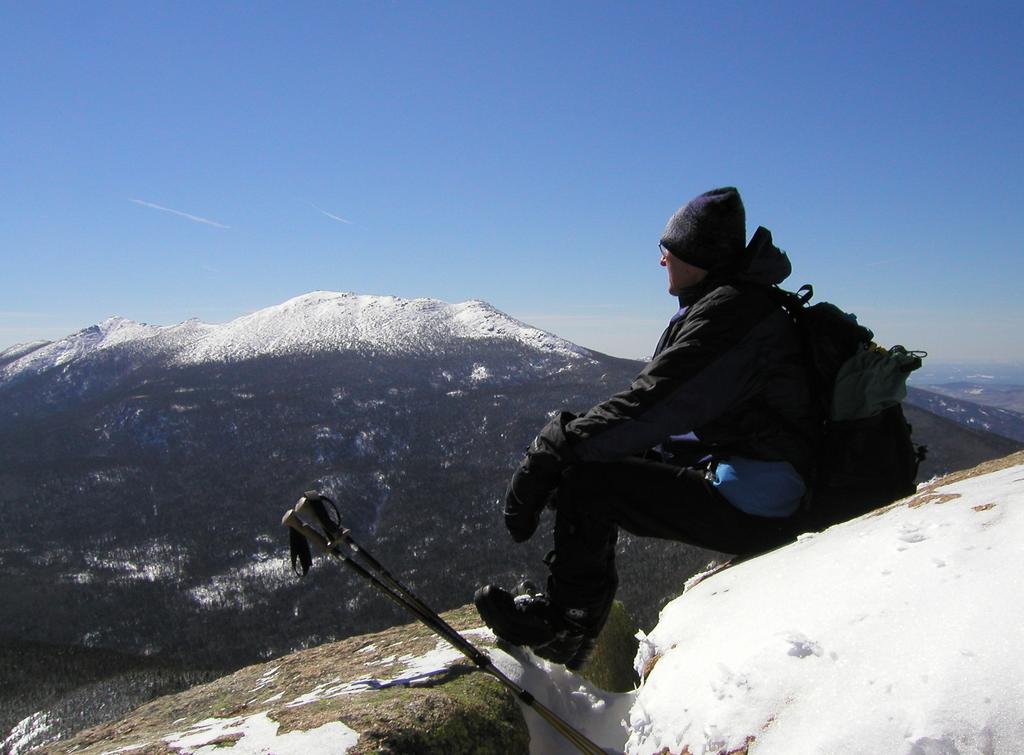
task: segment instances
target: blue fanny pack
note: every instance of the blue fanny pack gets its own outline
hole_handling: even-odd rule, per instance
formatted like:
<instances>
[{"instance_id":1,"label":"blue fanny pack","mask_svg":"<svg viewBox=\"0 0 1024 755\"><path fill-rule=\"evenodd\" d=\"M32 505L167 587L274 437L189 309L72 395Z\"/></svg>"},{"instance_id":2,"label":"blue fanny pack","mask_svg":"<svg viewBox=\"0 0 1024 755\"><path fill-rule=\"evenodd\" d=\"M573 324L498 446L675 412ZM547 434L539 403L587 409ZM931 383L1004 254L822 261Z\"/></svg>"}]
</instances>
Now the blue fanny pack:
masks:
<instances>
[{"instance_id":1,"label":"blue fanny pack","mask_svg":"<svg viewBox=\"0 0 1024 755\"><path fill-rule=\"evenodd\" d=\"M804 481L791 464L785 461L766 461L735 457L717 461L710 479L713 485L733 506L748 514L764 517L779 518L790 516L798 510L806 489Z\"/></svg>"}]
</instances>

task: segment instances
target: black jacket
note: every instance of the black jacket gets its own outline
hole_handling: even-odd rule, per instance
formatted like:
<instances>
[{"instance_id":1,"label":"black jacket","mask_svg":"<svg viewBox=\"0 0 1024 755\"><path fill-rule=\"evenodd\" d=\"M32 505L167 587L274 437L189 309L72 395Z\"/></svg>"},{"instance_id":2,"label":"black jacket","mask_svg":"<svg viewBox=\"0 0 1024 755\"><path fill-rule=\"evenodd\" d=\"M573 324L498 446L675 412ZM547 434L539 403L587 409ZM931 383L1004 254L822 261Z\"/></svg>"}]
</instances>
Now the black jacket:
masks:
<instances>
[{"instance_id":1,"label":"black jacket","mask_svg":"<svg viewBox=\"0 0 1024 755\"><path fill-rule=\"evenodd\" d=\"M686 312L672 321L660 340L656 354L629 387L577 417L564 413L549 424L537 439L535 450L552 453L565 464L614 460L644 452L658 445L678 451L683 446L668 439L692 433L698 442L686 445L685 459L736 455L760 460L787 460L806 477L813 465L816 424L796 327L788 315L776 303L767 288L788 278L791 268L786 254L773 245L767 231L758 230L736 269L706 278L700 286L680 298Z\"/></svg>"}]
</instances>

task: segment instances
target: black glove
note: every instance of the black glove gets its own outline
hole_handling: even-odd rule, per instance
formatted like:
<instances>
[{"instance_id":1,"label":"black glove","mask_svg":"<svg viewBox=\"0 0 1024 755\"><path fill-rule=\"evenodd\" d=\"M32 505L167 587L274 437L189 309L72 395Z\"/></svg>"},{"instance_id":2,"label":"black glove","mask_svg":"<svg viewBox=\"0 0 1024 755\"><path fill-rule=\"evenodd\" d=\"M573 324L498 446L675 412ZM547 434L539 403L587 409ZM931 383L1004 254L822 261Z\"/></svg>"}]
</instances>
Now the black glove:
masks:
<instances>
[{"instance_id":1,"label":"black glove","mask_svg":"<svg viewBox=\"0 0 1024 755\"><path fill-rule=\"evenodd\" d=\"M506 526L515 542L524 542L533 535L539 523L541 514L551 495L557 490L561 477L562 466L554 456L546 453L530 453L512 476L505 497L504 517Z\"/></svg>"}]
</instances>

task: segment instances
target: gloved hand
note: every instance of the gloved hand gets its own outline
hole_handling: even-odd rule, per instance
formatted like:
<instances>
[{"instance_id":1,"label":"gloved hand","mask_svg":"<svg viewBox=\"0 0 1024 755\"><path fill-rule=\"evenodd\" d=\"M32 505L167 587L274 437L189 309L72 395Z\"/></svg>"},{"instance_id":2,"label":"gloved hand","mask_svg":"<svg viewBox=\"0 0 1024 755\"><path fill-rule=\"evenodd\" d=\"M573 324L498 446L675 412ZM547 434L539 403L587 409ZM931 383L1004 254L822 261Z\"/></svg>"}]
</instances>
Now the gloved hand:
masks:
<instances>
[{"instance_id":1,"label":"gloved hand","mask_svg":"<svg viewBox=\"0 0 1024 755\"><path fill-rule=\"evenodd\" d=\"M531 452L524 460L513 475L506 492L504 512L505 524L515 542L524 542L533 535L539 523L541 514L551 495L557 490L561 476L562 464L551 454Z\"/></svg>"}]
</instances>

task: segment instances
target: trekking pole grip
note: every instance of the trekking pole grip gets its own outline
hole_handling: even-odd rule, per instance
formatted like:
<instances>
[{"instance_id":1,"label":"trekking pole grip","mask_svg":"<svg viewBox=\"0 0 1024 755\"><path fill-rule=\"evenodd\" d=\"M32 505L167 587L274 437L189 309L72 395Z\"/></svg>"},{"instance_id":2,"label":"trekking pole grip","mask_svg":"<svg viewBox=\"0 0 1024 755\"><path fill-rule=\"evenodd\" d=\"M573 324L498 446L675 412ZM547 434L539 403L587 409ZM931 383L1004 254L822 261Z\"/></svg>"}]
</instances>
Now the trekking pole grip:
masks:
<instances>
[{"instance_id":1,"label":"trekking pole grip","mask_svg":"<svg viewBox=\"0 0 1024 755\"><path fill-rule=\"evenodd\" d=\"M285 514L282 520L282 524L295 530L325 553L330 553L331 549L326 539L318 532L304 523L295 512L294 509L289 509Z\"/></svg>"},{"instance_id":2,"label":"trekking pole grip","mask_svg":"<svg viewBox=\"0 0 1024 755\"><path fill-rule=\"evenodd\" d=\"M299 500L294 508L294 512L317 522L331 541L341 541L350 544L349 529L343 526L339 517L337 521L331 519L323 502L327 500L314 491L307 491Z\"/></svg>"}]
</instances>

